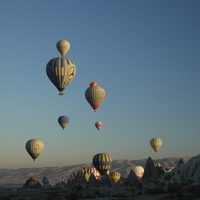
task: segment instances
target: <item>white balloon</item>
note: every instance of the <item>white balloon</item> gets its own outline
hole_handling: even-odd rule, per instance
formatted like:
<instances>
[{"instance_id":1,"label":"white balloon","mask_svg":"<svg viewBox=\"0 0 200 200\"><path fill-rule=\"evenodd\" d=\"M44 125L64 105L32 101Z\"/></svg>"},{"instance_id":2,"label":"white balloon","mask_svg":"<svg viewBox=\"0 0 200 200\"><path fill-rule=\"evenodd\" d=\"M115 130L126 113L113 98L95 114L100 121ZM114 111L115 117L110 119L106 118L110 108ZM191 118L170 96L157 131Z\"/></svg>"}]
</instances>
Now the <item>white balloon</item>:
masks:
<instances>
[{"instance_id":1,"label":"white balloon","mask_svg":"<svg viewBox=\"0 0 200 200\"><path fill-rule=\"evenodd\" d=\"M70 48L70 43L66 40L59 40L56 45L57 49L60 53L63 57L66 53L67 53Z\"/></svg>"},{"instance_id":2,"label":"white balloon","mask_svg":"<svg viewBox=\"0 0 200 200\"><path fill-rule=\"evenodd\" d=\"M144 174L144 168L141 166L135 166L134 169L135 175L137 176L138 180L140 180Z\"/></svg>"},{"instance_id":3,"label":"white balloon","mask_svg":"<svg viewBox=\"0 0 200 200\"><path fill-rule=\"evenodd\" d=\"M33 158L33 162L34 162L36 158L40 155L44 148L44 144L41 140L37 139L32 139L28 141L27 142L25 146L26 149L29 155Z\"/></svg>"}]
</instances>

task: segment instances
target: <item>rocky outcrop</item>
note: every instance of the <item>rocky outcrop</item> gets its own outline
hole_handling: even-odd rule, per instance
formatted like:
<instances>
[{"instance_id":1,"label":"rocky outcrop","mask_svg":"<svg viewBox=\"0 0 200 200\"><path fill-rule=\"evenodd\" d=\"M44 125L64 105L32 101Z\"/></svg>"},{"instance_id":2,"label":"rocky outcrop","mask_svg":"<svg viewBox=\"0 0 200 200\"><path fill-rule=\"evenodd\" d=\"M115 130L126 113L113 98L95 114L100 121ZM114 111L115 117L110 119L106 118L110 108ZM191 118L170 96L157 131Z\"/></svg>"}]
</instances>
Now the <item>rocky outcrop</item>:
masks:
<instances>
[{"instance_id":1,"label":"rocky outcrop","mask_svg":"<svg viewBox=\"0 0 200 200\"><path fill-rule=\"evenodd\" d=\"M42 180L43 185L48 184L49 184L49 181L47 177L45 175Z\"/></svg>"},{"instance_id":2,"label":"rocky outcrop","mask_svg":"<svg viewBox=\"0 0 200 200\"><path fill-rule=\"evenodd\" d=\"M158 178L157 183L161 185L161 184L166 186L170 185L179 184L185 185L189 184L200 185L200 155L199 155L192 158L186 163L185 164L181 158L180 160L176 167L169 172L163 174Z\"/></svg>"},{"instance_id":3,"label":"rocky outcrop","mask_svg":"<svg viewBox=\"0 0 200 200\"><path fill-rule=\"evenodd\" d=\"M160 163L157 163L156 166L156 170L158 174L157 176L159 176L163 174L164 172L165 174L165 169L162 167Z\"/></svg>"},{"instance_id":4,"label":"rocky outcrop","mask_svg":"<svg viewBox=\"0 0 200 200\"><path fill-rule=\"evenodd\" d=\"M76 175L75 178L75 182L78 183L85 184L87 180L85 174L82 170L79 170Z\"/></svg>"},{"instance_id":5,"label":"rocky outcrop","mask_svg":"<svg viewBox=\"0 0 200 200\"><path fill-rule=\"evenodd\" d=\"M157 170L155 165L152 159L151 158L150 156L147 160L144 171L143 179L143 183L145 184L151 183L153 182L154 184L156 180L158 175L158 170Z\"/></svg>"},{"instance_id":6,"label":"rocky outcrop","mask_svg":"<svg viewBox=\"0 0 200 200\"><path fill-rule=\"evenodd\" d=\"M99 180L97 180L94 174L91 174L89 178L88 183L87 182L88 187L99 187Z\"/></svg>"},{"instance_id":7,"label":"rocky outcrop","mask_svg":"<svg viewBox=\"0 0 200 200\"><path fill-rule=\"evenodd\" d=\"M69 187L73 188L74 186L79 184L84 185L86 186L89 179L88 175L86 171L82 169L83 170L79 170L76 174L73 173L68 180L66 185Z\"/></svg>"},{"instance_id":8,"label":"rocky outcrop","mask_svg":"<svg viewBox=\"0 0 200 200\"><path fill-rule=\"evenodd\" d=\"M42 187L42 186L35 178L31 177L29 177L31 178L27 180L25 184L24 184L22 189L41 189Z\"/></svg>"},{"instance_id":9,"label":"rocky outcrop","mask_svg":"<svg viewBox=\"0 0 200 200\"><path fill-rule=\"evenodd\" d=\"M103 187L109 187L113 184L112 183L110 179L108 174L104 174L106 175L103 175L99 181L97 180L98 181L100 186Z\"/></svg>"},{"instance_id":10,"label":"rocky outcrop","mask_svg":"<svg viewBox=\"0 0 200 200\"><path fill-rule=\"evenodd\" d=\"M49 182L48 178L45 176L44 176L42 180L43 185L43 189L48 189L52 187L52 186Z\"/></svg>"},{"instance_id":11,"label":"rocky outcrop","mask_svg":"<svg viewBox=\"0 0 200 200\"><path fill-rule=\"evenodd\" d=\"M181 157L177 165L178 166L182 165L180 164L185 164L185 163Z\"/></svg>"},{"instance_id":12,"label":"rocky outcrop","mask_svg":"<svg viewBox=\"0 0 200 200\"><path fill-rule=\"evenodd\" d=\"M69 187L73 187L75 184L75 175L76 174L72 173L67 182L67 186Z\"/></svg>"},{"instance_id":13,"label":"rocky outcrop","mask_svg":"<svg viewBox=\"0 0 200 200\"><path fill-rule=\"evenodd\" d=\"M128 179L127 177L125 184L128 185L132 186L140 184L139 183L138 178L137 177L133 170L134 169L131 169L128 175Z\"/></svg>"}]
</instances>

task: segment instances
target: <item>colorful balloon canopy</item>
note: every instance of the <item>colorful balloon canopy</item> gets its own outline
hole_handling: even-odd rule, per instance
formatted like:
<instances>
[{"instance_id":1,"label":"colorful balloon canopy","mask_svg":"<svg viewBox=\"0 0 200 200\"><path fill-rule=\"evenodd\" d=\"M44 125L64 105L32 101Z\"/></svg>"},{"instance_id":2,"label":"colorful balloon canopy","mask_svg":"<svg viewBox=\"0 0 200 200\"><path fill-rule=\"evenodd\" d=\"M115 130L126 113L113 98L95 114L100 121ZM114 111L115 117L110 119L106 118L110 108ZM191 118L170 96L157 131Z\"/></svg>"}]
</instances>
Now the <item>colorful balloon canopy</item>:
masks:
<instances>
[{"instance_id":1,"label":"colorful balloon canopy","mask_svg":"<svg viewBox=\"0 0 200 200\"><path fill-rule=\"evenodd\" d=\"M136 175L138 180L140 180L144 174L144 168L141 166L135 166L134 170L135 174Z\"/></svg>"},{"instance_id":2,"label":"colorful balloon canopy","mask_svg":"<svg viewBox=\"0 0 200 200\"><path fill-rule=\"evenodd\" d=\"M56 45L57 50L59 51L62 56L63 56L67 53L70 48L70 43L66 40L59 40Z\"/></svg>"},{"instance_id":3,"label":"colorful balloon canopy","mask_svg":"<svg viewBox=\"0 0 200 200\"><path fill-rule=\"evenodd\" d=\"M89 86L91 87L94 86L98 86L98 83L96 82L91 82Z\"/></svg>"},{"instance_id":4,"label":"colorful balloon canopy","mask_svg":"<svg viewBox=\"0 0 200 200\"><path fill-rule=\"evenodd\" d=\"M90 175L93 174L96 179L100 179L101 177L100 173L98 172L96 168L92 167L94 168L90 168L88 171L89 176Z\"/></svg>"},{"instance_id":5,"label":"colorful balloon canopy","mask_svg":"<svg viewBox=\"0 0 200 200\"><path fill-rule=\"evenodd\" d=\"M97 122L96 121L95 126L99 131L101 129L103 125L102 122Z\"/></svg>"},{"instance_id":6,"label":"colorful balloon canopy","mask_svg":"<svg viewBox=\"0 0 200 200\"><path fill-rule=\"evenodd\" d=\"M66 116L61 116L58 118L58 122L63 129L64 131L64 128L68 125L69 121L69 118Z\"/></svg>"},{"instance_id":7,"label":"colorful balloon canopy","mask_svg":"<svg viewBox=\"0 0 200 200\"><path fill-rule=\"evenodd\" d=\"M120 173L116 171L114 171L110 173L109 176L110 179L114 184L118 182L120 178Z\"/></svg>"},{"instance_id":8,"label":"colorful balloon canopy","mask_svg":"<svg viewBox=\"0 0 200 200\"><path fill-rule=\"evenodd\" d=\"M99 86L97 82L94 82L90 83L89 89L88 87L85 92L85 97L88 102L94 110L96 113L96 111L101 104L103 102L106 95L105 90L101 87Z\"/></svg>"},{"instance_id":9,"label":"colorful balloon canopy","mask_svg":"<svg viewBox=\"0 0 200 200\"><path fill-rule=\"evenodd\" d=\"M112 163L112 158L109 154L105 153L100 153L96 154L93 158L92 163L93 161L93 166L97 169L100 174L103 175L107 174L107 171L109 171L111 167Z\"/></svg>"},{"instance_id":10,"label":"colorful balloon canopy","mask_svg":"<svg viewBox=\"0 0 200 200\"><path fill-rule=\"evenodd\" d=\"M40 155L44 148L44 144L41 140L37 139L31 139L28 141L27 142L25 146L26 150L31 157L33 158L33 162L34 162L36 158Z\"/></svg>"},{"instance_id":11,"label":"colorful balloon canopy","mask_svg":"<svg viewBox=\"0 0 200 200\"><path fill-rule=\"evenodd\" d=\"M158 152L159 149L162 145L162 140L159 138L153 138L150 140L150 144L152 148L153 148L155 152Z\"/></svg>"}]
</instances>

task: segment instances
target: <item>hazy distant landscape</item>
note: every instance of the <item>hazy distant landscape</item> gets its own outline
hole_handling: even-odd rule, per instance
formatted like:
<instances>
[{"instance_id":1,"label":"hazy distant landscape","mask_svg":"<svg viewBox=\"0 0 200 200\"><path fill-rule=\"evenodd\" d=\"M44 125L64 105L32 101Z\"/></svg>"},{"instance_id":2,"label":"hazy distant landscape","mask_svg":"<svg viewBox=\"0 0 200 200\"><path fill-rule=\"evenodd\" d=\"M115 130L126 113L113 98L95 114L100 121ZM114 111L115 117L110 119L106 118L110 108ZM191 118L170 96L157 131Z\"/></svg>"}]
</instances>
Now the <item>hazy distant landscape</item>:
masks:
<instances>
[{"instance_id":1,"label":"hazy distant landscape","mask_svg":"<svg viewBox=\"0 0 200 200\"><path fill-rule=\"evenodd\" d=\"M28 179L33 176L35 178L40 182L42 183L42 179L45 175L46 176L51 184L55 184L61 182L63 179L66 183L72 173L76 173L77 172L84 167L88 168L92 168L93 166L91 163L89 163L77 165L69 166L48 167L36 168L31 168L9 169L0 169L0 182L1 186L12 186L16 185L20 187L20 185L22 186L26 181ZM121 176L126 178L130 171L135 165L139 165L145 167L145 166L147 159L142 159L140 160L114 160L111 169L111 171L115 170L119 172L120 172ZM180 157L169 157L171 158L155 159L154 162L156 164L159 162L162 166L164 168L168 169L176 166L180 159ZM191 158L187 156L182 159L186 162Z\"/></svg>"}]
</instances>

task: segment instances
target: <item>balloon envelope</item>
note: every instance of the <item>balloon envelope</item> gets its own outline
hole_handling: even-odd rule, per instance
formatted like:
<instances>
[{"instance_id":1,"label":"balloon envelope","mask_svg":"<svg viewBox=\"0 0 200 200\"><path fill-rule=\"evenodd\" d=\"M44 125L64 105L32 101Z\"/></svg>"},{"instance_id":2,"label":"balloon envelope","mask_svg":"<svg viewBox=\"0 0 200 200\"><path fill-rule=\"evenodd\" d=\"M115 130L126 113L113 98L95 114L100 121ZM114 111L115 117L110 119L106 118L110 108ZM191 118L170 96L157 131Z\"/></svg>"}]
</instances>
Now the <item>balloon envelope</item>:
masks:
<instances>
[{"instance_id":1,"label":"balloon envelope","mask_svg":"<svg viewBox=\"0 0 200 200\"><path fill-rule=\"evenodd\" d=\"M95 82L90 83L90 86L86 89L85 93L85 97L88 102L94 110L96 113L96 111L101 104L103 102L106 95L105 90L101 87Z\"/></svg>"},{"instance_id":2,"label":"balloon envelope","mask_svg":"<svg viewBox=\"0 0 200 200\"><path fill-rule=\"evenodd\" d=\"M26 143L25 147L29 155L33 158L33 162L34 162L36 158L40 155L44 148L44 144L41 140L37 139L31 139Z\"/></svg>"},{"instance_id":3,"label":"balloon envelope","mask_svg":"<svg viewBox=\"0 0 200 200\"><path fill-rule=\"evenodd\" d=\"M66 116L61 116L58 118L58 122L63 129L67 126L69 122L69 118Z\"/></svg>"},{"instance_id":4,"label":"balloon envelope","mask_svg":"<svg viewBox=\"0 0 200 200\"><path fill-rule=\"evenodd\" d=\"M112 158L109 154L105 153L100 153L96 154L93 158L93 165L98 171L101 175L103 175L107 174L107 171L110 170L112 163Z\"/></svg>"},{"instance_id":5,"label":"balloon envelope","mask_svg":"<svg viewBox=\"0 0 200 200\"><path fill-rule=\"evenodd\" d=\"M89 176L90 175L93 174L96 179L100 179L101 175L100 174L96 168L90 168L88 171Z\"/></svg>"},{"instance_id":6,"label":"balloon envelope","mask_svg":"<svg viewBox=\"0 0 200 200\"><path fill-rule=\"evenodd\" d=\"M155 152L158 152L159 149L162 145L162 140L159 138L153 138L150 140L150 144L152 148L153 148Z\"/></svg>"},{"instance_id":7,"label":"balloon envelope","mask_svg":"<svg viewBox=\"0 0 200 200\"><path fill-rule=\"evenodd\" d=\"M75 63L71 60L67 58L63 57L59 57L52 59L47 63L46 68L46 73L49 79L60 92L61 95L62 93L62 92L67 86L74 78L76 74L76 68Z\"/></svg>"},{"instance_id":8,"label":"balloon envelope","mask_svg":"<svg viewBox=\"0 0 200 200\"><path fill-rule=\"evenodd\" d=\"M114 184L118 182L120 178L120 173L116 171L114 171L110 173L109 176L110 179Z\"/></svg>"},{"instance_id":9,"label":"balloon envelope","mask_svg":"<svg viewBox=\"0 0 200 200\"><path fill-rule=\"evenodd\" d=\"M101 129L103 125L102 122L97 122L96 121L95 126L99 131Z\"/></svg>"},{"instance_id":10,"label":"balloon envelope","mask_svg":"<svg viewBox=\"0 0 200 200\"><path fill-rule=\"evenodd\" d=\"M63 56L67 53L70 48L70 43L66 40L59 40L56 45L57 50L59 51L62 56Z\"/></svg>"},{"instance_id":11,"label":"balloon envelope","mask_svg":"<svg viewBox=\"0 0 200 200\"><path fill-rule=\"evenodd\" d=\"M96 82L91 82L89 86L91 87L92 86L98 86L98 83Z\"/></svg>"},{"instance_id":12,"label":"balloon envelope","mask_svg":"<svg viewBox=\"0 0 200 200\"><path fill-rule=\"evenodd\" d=\"M135 166L134 170L136 177L137 175L138 180L140 180L144 174L144 168L141 166Z\"/></svg>"}]
</instances>

